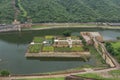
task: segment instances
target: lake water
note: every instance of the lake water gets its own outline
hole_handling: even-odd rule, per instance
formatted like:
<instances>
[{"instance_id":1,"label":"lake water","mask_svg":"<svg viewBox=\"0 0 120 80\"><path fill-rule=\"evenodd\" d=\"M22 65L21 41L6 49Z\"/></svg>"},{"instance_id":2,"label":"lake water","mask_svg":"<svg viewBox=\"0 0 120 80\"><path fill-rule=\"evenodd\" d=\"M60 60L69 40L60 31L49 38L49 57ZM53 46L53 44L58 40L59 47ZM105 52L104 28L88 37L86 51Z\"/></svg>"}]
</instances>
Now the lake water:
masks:
<instances>
[{"instance_id":1,"label":"lake water","mask_svg":"<svg viewBox=\"0 0 120 80\"><path fill-rule=\"evenodd\" d=\"M18 32L14 32L0 33L0 70L4 70L4 69L9 71L13 74L24 74L39 73L48 72L64 70L78 67L83 65L88 64L94 65L95 63L93 58L91 58L88 62L80 61L48 61L44 61L37 59L26 59L24 56L27 49L29 43L32 41L33 37L37 36L54 35L61 35L63 31L68 30L65 28L63 29L56 29L44 30L32 31ZM117 36L120 36L120 30L107 30L89 29L72 28L68 29L71 30L73 32L72 35L79 35L80 31L96 31L100 32L103 36L105 40L109 40L116 39Z\"/></svg>"}]
</instances>

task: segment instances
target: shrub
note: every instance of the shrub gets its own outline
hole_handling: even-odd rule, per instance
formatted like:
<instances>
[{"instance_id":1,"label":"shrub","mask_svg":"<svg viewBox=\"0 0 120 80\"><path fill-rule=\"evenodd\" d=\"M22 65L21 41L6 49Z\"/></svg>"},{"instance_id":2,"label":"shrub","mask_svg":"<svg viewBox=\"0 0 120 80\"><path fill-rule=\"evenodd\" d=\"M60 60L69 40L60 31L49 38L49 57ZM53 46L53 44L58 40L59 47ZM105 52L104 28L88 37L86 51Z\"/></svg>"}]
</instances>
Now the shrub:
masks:
<instances>
[{"instance_id":1,"label":"shrub","mask_svg":"<svg viewBox=\"0 0 120 80\"><path fill-rule=\"evenodd\" d=\"M120 37L117 37L117 40L120 40Z\"/></svg>"},{"instance_id":2,"label":"shrub","mask_svg":"<svg viewBox=\"0 0 120 80\"><path fill-rule=\"evenodd\" d=\"M6 70L4 70L0 72L1 76L9 76L10 74L10 72Z\"/></svg>"},{"instance_id":3,"label":"shrub","mask_svg":"<svg viewBox=\"0 0 120 80\"><path fill-rule=\"evenodd\" d=\"M87 46L83 46L83 48L85 51L89 51L89 47Z\"/></svg>"},{"instance_id":4,"label":"shrub","mask_svg":"<svg viewBox=\"0 0 120 80\"><path fill-rule=\"evenodd\" d=\"M69 30L67 30L63 32L63 35L67 37L70 36L71 36L71 31Z\"/></svg>"}]
</instances>

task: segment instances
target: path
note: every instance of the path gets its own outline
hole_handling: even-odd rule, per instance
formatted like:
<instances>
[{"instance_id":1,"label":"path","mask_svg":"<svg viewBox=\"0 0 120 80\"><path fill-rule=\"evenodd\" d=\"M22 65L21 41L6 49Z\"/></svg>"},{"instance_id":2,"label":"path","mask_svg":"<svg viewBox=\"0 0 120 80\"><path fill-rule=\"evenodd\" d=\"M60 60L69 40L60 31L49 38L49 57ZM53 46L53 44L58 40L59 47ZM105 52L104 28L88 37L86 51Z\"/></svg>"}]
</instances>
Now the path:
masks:
<instances>
[{"instance_id":1,"label":"path","mask_svg":"<svg viewBox=\"0 0 120 80\"><path fill-rule=\"evenodd\" d=\"M107 72L113 70L118 70L115 68L111 68L107 69L99 70L96 71L92 70L84 72L71 73L67 74L62 74L56 75L52 75L38 76L33 76L35 75L31 76L19 76L5 77L1 77L1 80L8 80L21 79L26 79L39 78L52 78L65 77L71 75L85 74L88 73L96 73Z\"/></svg>"},{"instance_id":2,"label":"path","mask_svg":"<svg viewBox=\"0 0 120 80\"><path fill-rule=\"evenodd\" d=\"M23 17L27 17L27 12L23 7L21 4L21 0L18 0L18 5L20 9L23 13Z\"/></svg>"}]
</instances>

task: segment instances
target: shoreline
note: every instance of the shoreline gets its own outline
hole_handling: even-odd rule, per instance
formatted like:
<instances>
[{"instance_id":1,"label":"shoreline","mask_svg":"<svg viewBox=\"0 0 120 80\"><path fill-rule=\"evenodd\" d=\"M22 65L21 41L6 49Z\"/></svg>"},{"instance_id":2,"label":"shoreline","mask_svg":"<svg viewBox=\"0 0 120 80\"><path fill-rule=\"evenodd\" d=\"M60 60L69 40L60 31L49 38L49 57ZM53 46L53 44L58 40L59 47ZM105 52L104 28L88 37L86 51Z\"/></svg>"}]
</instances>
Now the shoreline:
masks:
<instances>
[{"instance_id":1,"label":"shoreline","mask_svg":"<svg viewBox=\"0 0 120 80\"><path fill-rule=\"evenodd\" d=\"M94 24L87 24L73 23L55 23L57 24L51 23L42 23L44 24L40 23L42 24L32 24L32 27L27 27L29 28L25 27L27 28L22 28L22 31L31 30L40 30L53 29L66 28L78 28L91 29L95 29L93 28L100 29L105 29L116 30L120 30L120 26L108 26L110 25L101 26ZM36 26L37 26L37 27L36 28Z\"/></svg>"}]
</instances>

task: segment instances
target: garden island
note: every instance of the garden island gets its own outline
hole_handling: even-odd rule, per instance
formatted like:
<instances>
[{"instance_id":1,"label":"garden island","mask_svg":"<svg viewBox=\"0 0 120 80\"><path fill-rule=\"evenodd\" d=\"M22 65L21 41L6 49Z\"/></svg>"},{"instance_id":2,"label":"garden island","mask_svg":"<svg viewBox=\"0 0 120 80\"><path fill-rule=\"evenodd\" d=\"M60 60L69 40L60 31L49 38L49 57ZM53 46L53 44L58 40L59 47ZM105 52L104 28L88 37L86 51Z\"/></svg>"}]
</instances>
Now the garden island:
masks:
<instances>
[{"instance_id":1,"label":"garden island","mask_svg":"<svg viewBox=\"0 0 120 80\"><path fill-rule=\"evenodd\" d=\"M90 52L88 46L89 45L93 45L94 43L93 39L96 38L96 40L100 41L101 43L103 40L103 39L99 32L80 32L80 36L71 36L71 34L69 30L62 33L64 34L62 35L57 36L49 35L42 37L34 37L33 41L31 42L29 46L26 54L24 55L29 58L31 57L34 58L42 58L40 57L45 58L74 58L78 59L76 58L84 59L86 62L90 57Z\"/></svg>"}]
</instances>

